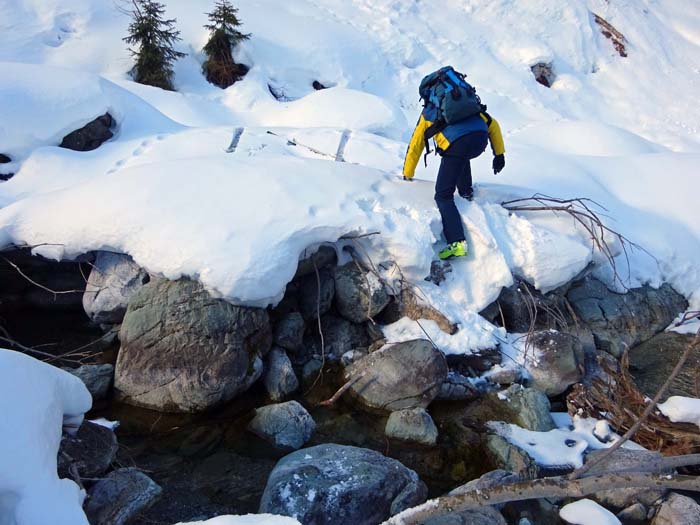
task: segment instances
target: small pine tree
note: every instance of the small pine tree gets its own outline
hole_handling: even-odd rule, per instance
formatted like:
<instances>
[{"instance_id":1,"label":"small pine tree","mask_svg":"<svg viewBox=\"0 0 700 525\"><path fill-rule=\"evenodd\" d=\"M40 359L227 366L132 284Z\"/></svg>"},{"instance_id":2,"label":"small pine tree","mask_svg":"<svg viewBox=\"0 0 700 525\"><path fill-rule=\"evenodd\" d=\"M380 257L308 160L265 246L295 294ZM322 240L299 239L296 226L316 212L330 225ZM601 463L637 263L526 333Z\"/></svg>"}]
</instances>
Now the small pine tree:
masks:
<instances>
[{"instance_id":1,"label":"small pine tree","mask_svg":"<svg viewBox=\"0 0 700 525\"><path fill-rule=\"evenodd\" d=\"M232 48L239 43L249 38L251 34L243 34L238 28L242 25L237 16L238 9L234 8L227 0L217 0L213 12L207 13L210 23L204 26L210 33L210 37L203 50L207 56L202 68L207 80L222 88L226 88L244 76L248 70L247 66L235 62L232 55Z\"/></svg>"},{"instance_id":2,"label":"small pine tree","mask_svg":"<svg viewBox=\"0 0 700 525\"><path fill-rule=\"evenodd\" d=\"M136 61L132 71L132 76L136 82L169 90L173 90L172 82L173 62L187 54L174 50L174 44L180 40L179 36L180 32L174 29L175 19L163 20L164 5L152 0L133 0L134 10L130 12L133 19L128 29L129 35L122 40L136 48L129 48Z\"/></svg>"}]
</instances>

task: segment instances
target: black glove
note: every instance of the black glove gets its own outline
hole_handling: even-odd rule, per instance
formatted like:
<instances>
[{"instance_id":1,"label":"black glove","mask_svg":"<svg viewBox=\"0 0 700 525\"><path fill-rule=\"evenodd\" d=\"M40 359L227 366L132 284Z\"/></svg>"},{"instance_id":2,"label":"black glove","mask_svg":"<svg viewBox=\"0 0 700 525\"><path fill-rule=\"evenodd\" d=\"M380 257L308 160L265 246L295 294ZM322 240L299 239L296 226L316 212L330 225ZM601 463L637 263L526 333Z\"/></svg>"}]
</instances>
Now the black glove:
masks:
<instances>
[{"instance_id":1,"label":"black glove","mask_svg":"<svg viewBox=\"0 0 700 525\"><path fill-rule=\"evenodd\" d=\"M505 165L505 161L504 154L499 154L501 155L496 155L493 160L492 166L494 173L494 174L498 174L501 170L502 171Z\"/></svg>"}]
</instances>

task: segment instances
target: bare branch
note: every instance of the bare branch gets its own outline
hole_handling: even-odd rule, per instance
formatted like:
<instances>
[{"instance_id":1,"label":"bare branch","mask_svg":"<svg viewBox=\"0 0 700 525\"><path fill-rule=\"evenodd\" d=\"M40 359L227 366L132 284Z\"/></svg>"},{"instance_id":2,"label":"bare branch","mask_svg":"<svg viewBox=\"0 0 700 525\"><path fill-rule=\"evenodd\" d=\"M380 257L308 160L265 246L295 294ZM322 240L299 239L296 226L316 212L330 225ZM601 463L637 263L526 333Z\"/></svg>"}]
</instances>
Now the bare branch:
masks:
<instances>
[{"instance_id":1,"label":"bare branch","mask_svg":"<svg viewBox=\"0 0 700 525\"><path fill-rule=\"evenodd\" d=\"M418 525L432 517L509 502L543 498L581 498L593 493L605 490L625 488L659 488L700 492L700 477L679 475L663 475L652 473L631 472L622 474L612 473L573 479L562 476L520 482L475 490L455 495L442 497L430 500L422 505L406 510L384 522L382 525Z\"/></svg>"}]
</instances>

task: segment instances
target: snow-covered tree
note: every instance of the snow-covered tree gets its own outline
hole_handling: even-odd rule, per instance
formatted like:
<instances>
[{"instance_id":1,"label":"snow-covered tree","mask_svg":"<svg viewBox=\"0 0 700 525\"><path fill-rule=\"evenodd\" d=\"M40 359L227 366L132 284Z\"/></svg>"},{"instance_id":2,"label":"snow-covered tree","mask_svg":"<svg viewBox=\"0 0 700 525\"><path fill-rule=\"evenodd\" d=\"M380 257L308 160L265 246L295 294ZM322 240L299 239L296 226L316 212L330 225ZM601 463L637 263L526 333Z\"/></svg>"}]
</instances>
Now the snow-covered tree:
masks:
<instances>
[{"instance_id":1,"label":"snow-covered tree","mask_svg":"<svg viewBox=\"0 0 700 525\"><path fill-rule=\"evenodd\" d=\"M225 88L231 85L245 75L249 69L244 65L235 63L232 54L232 48L239 43L249 38L250 34L242 33L238 28L242 25L237 16L238 9L234 7L226 0L218 0L213 11L207 15L210 23L203 26L210 31L210 37L203 50L208 57L203 65L203 71L208 81L220 87Z\"/></svg>"},{"instance_id":2,"label":"snow-covered tree","mask_svg":"<svg viewBox=\"0 0 700 525\"><path fill-rule=\"evenodd\" d=\"M165 5L152 0L133 0L133 8L130 12L132 21L128 29L129 35L122 40L133 46L130 50L136 61L132 71L133 78L137 82L173 91L172 80L172 62L186 55L174 49L175 43L180 40L178 31L174 29L176 20L163 18Z\"/></svg>"}]
</instances>

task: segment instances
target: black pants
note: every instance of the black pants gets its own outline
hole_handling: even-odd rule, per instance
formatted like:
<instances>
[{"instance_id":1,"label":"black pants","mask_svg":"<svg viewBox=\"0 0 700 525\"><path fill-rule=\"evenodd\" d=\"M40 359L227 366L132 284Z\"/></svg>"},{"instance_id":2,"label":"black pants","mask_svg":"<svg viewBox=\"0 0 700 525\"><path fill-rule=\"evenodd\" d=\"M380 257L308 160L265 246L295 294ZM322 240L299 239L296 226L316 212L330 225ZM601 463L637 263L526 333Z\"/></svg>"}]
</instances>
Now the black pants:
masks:
<instances>
[{"instance_id":1,"label":"black pants","mask_svg":"<svg viewBox=\"0 0 700 525\"><path fill-rule=\"evenodd\" d=\"M464 240L465 236L461 218L454 201L454 191L458 188L460 194L466 194L472 187L470 160L477 157L485 151L488 141L488 134L484 132L475 132L461 137L451 144L442 154L442 159L435 187L435 200L441 215L444 234L448 243Z\"/></svg>"}]
</instances>

